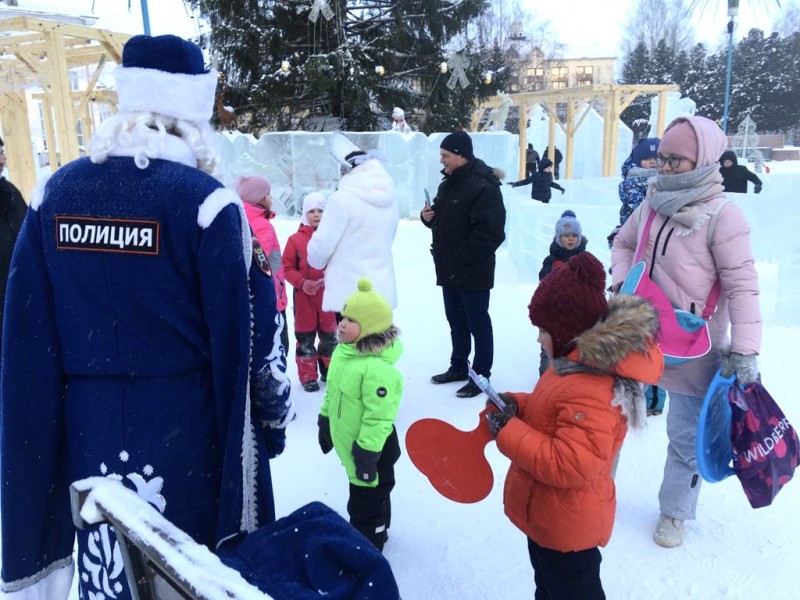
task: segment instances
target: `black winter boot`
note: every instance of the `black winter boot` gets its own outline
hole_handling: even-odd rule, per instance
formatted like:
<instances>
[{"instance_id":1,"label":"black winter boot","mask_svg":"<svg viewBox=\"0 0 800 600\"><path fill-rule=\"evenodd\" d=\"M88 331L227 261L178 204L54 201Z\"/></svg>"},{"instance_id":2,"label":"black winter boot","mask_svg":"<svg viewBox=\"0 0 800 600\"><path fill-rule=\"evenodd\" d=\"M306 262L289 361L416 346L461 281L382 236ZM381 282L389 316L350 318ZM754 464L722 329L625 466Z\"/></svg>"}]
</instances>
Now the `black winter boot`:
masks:
<instances>
[{"instance_id":1,"label":"black winter boot","mask_svg":"<svg viewBox=\"0 0 800 600\"><path fill-rule=\"evenodd\" d=\"M462 372L454 371L449 368L446 372L436 375L431 378L431 382L435 384L442 384L454 382L465 381L469 378L467 371Z\"/></svg>"}]
</instances>

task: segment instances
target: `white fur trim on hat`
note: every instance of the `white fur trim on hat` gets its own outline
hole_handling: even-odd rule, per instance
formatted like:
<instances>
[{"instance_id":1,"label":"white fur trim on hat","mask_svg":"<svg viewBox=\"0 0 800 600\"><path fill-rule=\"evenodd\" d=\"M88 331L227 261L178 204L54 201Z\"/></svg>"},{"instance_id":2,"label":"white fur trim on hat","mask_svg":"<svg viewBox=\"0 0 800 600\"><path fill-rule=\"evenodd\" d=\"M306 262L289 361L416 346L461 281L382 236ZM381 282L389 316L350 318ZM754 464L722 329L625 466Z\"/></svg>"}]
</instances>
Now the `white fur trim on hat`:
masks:
<instances>
[{"instance_id":1,"label":"white fur trim on hat","mask_svg":"<svg viewBox=\"0 0 800 600\"><path fill-rule=\"evenodd\" d=\"M119 102L119 111L124 112L150 112L192 122L208 122L212 115L217 81L217 71L213 68L207 73L193 75L182 73L171 73L154 69L120 66L113 71Z\"/></svg>"}]
</instances>

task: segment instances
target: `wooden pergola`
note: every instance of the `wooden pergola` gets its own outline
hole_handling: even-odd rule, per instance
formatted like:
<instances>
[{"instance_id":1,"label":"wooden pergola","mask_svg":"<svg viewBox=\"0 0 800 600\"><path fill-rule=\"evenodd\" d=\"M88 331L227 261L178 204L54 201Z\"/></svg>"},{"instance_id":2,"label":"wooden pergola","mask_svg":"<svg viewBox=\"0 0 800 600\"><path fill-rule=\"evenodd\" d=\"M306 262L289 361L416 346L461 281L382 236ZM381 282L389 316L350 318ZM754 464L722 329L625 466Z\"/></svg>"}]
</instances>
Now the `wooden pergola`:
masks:
<instances>
[{"instance_id":1,"label":"wooden pergola","mask_svg":"<svg viewBox=\"0 0 800 600\"><path fill-rule=\"evenodd\" d=\"M105 65L121 62L122 47L130 35L40 18L17 16L0 20L0 127L7 150L9 177L27 199L36 182L36 171L32 149L27 90L36 90L30 97L42 101L44 126L51 169L79 157L77 126L81 121L85 140L90 139L93 129L91 102L101 102L116 106L116 95L113 91L95 89ZM93 65L94 69L84 89L72 89L69 69Z\"/></svg>"},{"instance_id":2,"label":"wooden pergola","mask_svg":"<svg viewBox=\"0 0 800 600\"><path fill-rule=\"evenodd\" d=\"M602 170L603 177L609 177L614 175L620 114L640 95L659 95L656 135L660 137L666 126L665 119L668 92L680 90L677 85L643 85L595 85L544 91L509 94L512 104L519 107L519 177L525 177L525 150L527 146L527 125L531 105L539 104L545 109L549 117L549 138L550 160L555 147L555 126L561 127L566 139L564 176L568 179L572 177L574 136L589 111L579 111L584 106L602 102L604 123ZM501 98L487 99L473 114L471 130L476 131L485 109L499 106ZM564 123L557 117L556 104L566 104L566 117Z\"/></svg>"}]
</instances>

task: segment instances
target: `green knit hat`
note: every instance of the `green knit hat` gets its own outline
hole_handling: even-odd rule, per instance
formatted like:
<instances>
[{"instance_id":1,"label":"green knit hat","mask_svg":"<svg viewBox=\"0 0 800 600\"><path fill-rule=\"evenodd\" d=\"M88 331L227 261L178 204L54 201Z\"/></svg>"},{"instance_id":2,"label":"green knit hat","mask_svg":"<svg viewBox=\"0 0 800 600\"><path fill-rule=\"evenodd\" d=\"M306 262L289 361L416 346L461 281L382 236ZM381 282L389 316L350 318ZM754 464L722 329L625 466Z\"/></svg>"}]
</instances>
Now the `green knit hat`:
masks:
<instances>
[{"instance_id":1,"label":"green knit hat","mask_svg":"<svg viewBox=\"0 0 800 600\"><path fill-rule=\"evenodd\" d=\"M346 300L341 314L351 320L359 324L360 328L359 340L366 336L386 331L392 326L393 322L392 310L389 304L381 294L373 290L371 280L362 277L357 283L358 291L350 295Z\"/></svg>"}]
</instances>

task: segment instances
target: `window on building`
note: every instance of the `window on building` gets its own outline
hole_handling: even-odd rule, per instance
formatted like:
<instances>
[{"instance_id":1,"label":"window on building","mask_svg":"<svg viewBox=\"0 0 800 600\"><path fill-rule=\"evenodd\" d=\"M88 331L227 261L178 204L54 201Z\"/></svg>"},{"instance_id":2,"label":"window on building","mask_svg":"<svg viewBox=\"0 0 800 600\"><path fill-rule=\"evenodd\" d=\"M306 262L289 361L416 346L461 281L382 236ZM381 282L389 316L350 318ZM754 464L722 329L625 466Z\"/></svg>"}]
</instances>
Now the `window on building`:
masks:
<instances>
[{"instance_id":1,"label":"window on building","mask_svg":"<svg viewBox=\"0 0 800 600\"><path fill-rule=\"evenodd\" d=\"M576 70L577 71L577 75L592 75L593 73L593 66L578 66Z\"/></svg>"},{"instance_id":2,"label":"window on building","mask_svg":"<svg viewBox=\"0 0 800 600\"><path fill-rule=\"evenodd\" d=\"M567 81L560 80L556 80L552 82L552 89L564 89L568 87L567 82Z\"/></svg>"}]
</instances>

